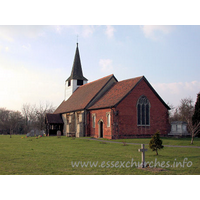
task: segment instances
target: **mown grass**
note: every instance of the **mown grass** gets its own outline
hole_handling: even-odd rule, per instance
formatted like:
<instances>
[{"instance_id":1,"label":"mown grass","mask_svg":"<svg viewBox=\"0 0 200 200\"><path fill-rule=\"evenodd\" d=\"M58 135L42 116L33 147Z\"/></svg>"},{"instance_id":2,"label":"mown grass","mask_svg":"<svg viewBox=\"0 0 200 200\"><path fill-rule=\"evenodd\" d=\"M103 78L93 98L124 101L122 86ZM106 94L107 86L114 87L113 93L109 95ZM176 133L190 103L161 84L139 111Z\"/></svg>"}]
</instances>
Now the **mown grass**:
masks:
<instances>
[{"instance_id":1,"label":"mown grass","mask_svg":"<svg viewBox=\"0 0 200 200\"><path fill-rule=\"evenodd\" d=\"M44 137L37 139L35 137L21 138L23 136L12 136L12 137L0 135L0 174L46 174L50 175L57 174L200 174L200 149L190 148L184 148L166 147L162 150L159 151L159 155L157 157L149 148L146 154L146 161L153 162L157 159L157 168L159 163L170 161L170 166L177 162L183 162L183 159L186 158L193 163L191 167L189 167L185 163L185 167L164 167L165 171L144 170L139 169L135 166L130 167L131 160L138 162L141 162L141 153L138 152L139 145L128 145L124 146L123 143L108 143L101 141L95 141L87 139L76 138L76 139L69 138L62 136L61 138L53 137ZM86 162L90 161L98 163L97 167L72 167L71 162L75 162L79 161ZM179 139L172 141L169 139L163 139L163 144L167 143L175 145L180 144L185 145L186 140ZM124 165L129 162L126 166L115 165L119 167L113 167L106 164L109 161L113 161L114 165L118 161L124 162ZM146 139L137 139L138 143L148 143ZM105 162L104 167L98 166L103 162ZM134 138L132 142L137 143ZM130 140L126 141L130 143Z\"/></svg>"},{"instance_id":2,"label":"mown grass","mask_svg":"<svg viewBox=\"0 0 200 200\"><path fill-rule=\"evenodd\" d=\"M162 142L163 140L163 145L172 145L185 146L200 146L200 138L194 138L194 140L193 145L191 145L191 138L162 138L161 136ZM134 139L121 139L113 140L111 141L123 142L132 143L149 144L149 142L151 138L136 138Z\"/></svg>"}]
</instances>

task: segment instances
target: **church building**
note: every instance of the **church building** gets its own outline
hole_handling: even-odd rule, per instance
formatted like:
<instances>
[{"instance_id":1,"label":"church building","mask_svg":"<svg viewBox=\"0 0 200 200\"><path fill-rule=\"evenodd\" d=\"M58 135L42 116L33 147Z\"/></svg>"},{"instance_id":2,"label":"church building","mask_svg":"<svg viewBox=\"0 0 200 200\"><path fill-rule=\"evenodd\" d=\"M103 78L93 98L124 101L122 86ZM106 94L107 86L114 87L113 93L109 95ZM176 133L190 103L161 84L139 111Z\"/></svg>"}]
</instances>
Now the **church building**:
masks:
<instances>
[{"instance_id":1,"label":"church building","mask_svg":"<svg viewBox=\"0 0 200 200\"><path fill-rule=\"evenodd\" d=\"M168 114L169 107L162 99L144 76L136 77L131 79L120 81L112 74L89 83L87 79L83 75L78 45L78 42L77 45L71 74L65 82L65 98L55 111L53 114L47 114L45 119L47 130L47 134L52 135L56 133L59 129L63 135L77 137L89 137L113 139L143 137L149 137L159 130L162 136L167 135L170 131L169 117Z\"/></svg>"}]
</instances>

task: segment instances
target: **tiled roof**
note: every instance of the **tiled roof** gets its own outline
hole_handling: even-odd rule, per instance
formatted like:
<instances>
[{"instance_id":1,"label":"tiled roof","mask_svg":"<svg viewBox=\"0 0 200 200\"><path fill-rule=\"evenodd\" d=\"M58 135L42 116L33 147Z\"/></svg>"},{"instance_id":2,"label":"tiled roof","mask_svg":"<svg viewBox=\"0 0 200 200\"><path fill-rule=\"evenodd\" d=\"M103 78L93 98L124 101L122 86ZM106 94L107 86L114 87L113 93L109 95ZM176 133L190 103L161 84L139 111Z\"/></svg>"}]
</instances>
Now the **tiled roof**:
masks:
<instances>
[{"instance_id":1,"label":"tiled roof","mask_svg":"<svg viewBox=\"0 0 200 200\"><path fill-rule=\"evenodd\" d=\"M71 112L73 111L82 110L86 108L87 106L91 101L101 90L107 84L110 79L114 77L113 73L112 75L107 76L98 80L88 83L79 87L72 95L67 101L63 101L54 113L56 114L61 113Z\"/></svg>"},{"instance_id":2,"label":"tiled roof","mask_svg":"<svg viewBox=\"0 0 200 200\"><path fill-rule=\"evenodd\" d=\"M63 124L63 121L60 114L46 114L46 122L49 124Z\"/></svg>"},{"instance_id":3,"label":"tiled roof","mask_svg":"<svg viewBox=\"0 0 200 200\"><path fill-rule=\"evenodd\" d=\"M72 79L81 80L86 80L87 82L87 79L83 76L81 62L79 53L78 44L77 42L77 45L75 55L72 69L71 74L69 78L66 80L68 81Z\"/></svg>"},{"instance_id":4,"label":"tiled roof","mask_svg":"<svg viewBox=\"0 0 200 200\"><path fill-rule=\"evenodd\" d=\"M131 91L134 87L143 77L139 77L135 78L122 81L115 83L111 89L99 100L93 105L88 109L97 109L109 107L115 106L117 104Z\"/></svg>"}]
</instances>

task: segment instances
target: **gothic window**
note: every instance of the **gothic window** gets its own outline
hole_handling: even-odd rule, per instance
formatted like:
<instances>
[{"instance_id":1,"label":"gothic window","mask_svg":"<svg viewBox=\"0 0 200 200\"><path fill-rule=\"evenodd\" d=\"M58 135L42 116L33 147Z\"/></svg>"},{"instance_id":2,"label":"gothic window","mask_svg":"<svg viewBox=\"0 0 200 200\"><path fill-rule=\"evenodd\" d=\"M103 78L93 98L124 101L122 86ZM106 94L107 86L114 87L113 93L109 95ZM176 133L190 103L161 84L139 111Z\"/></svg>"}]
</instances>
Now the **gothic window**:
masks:
<instances>
[{"instance_id":1,"label":"gothic window","mask_svg":"<svg viewBox=\"0 0 200 200\"><path fill-rule=\"evenodd\" d=\"M107 127L110 127L110 113L107 113L106 117L107 115Z\"/></svg>"},{"instance_id":2,"label":"gothic window","mask_svg":"<svg viewBox=\"0 0 200 200\"><path fill-rule=\"evenodd\" d=\"M95 128L96 120L96 115L94 113L92 116L92 127Z\"/></svg>"},{"instance_id":3,"label":"gothic window","mask_svg":"<svg viewBox=\"0 0 200 200\"><path fill-rule=\"evenodd\" d=\"M149 126L150 124L150 105L149 101L145 96L141 96L138 101L137 104L137 124L140 126Z\"/></svg>"},{"instance_id":4,"label":"gothic window","mask_svg":"<svg viewBox=\"0 0 200 200\"><path fill-rule=\"evenodd\" d=\"M71 86L71 80L69 80L68 83L68 87Z\"/></svg>"}]
</instances>

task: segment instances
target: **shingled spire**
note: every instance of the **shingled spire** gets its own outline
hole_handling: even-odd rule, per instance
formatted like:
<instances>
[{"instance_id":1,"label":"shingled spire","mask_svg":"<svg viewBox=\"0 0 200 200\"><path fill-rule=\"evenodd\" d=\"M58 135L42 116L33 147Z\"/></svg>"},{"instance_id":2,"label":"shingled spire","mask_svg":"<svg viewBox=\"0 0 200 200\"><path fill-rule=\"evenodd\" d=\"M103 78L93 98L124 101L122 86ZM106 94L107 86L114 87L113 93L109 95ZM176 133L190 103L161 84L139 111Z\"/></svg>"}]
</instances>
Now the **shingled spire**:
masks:
<instances>
[{"instance_id":1,"label":"shingled spire","mask_svg":"<svg viewBox=\"0 0 200 200\"><path fill-rule=\"evenodd\" d=\"M78 46L78 42L77 45L75 55L72 69L70 77L65 81L69 81L73 79L76 80L83 80L88 81L83 75L81 63L79 52Z\"/></svg>"},{"instance_id":2,"label":"shingled spire","mask_svg":"<svg viewBox=\"0 0 200 200\"><path fill-rule=\"evenodd\" d=\"M65 102L71 96L76 89L82 85L86 84L88 80L83 76L82 68L81 63L79 52L78 46L78 42L77 45L74 60L72 69L70 77L65 81Z\"/></svg>"}]
</instances>

